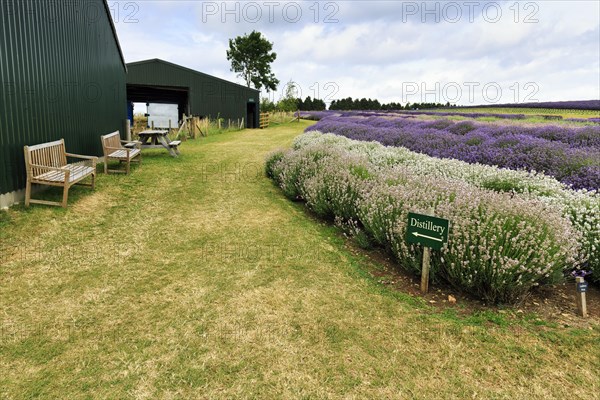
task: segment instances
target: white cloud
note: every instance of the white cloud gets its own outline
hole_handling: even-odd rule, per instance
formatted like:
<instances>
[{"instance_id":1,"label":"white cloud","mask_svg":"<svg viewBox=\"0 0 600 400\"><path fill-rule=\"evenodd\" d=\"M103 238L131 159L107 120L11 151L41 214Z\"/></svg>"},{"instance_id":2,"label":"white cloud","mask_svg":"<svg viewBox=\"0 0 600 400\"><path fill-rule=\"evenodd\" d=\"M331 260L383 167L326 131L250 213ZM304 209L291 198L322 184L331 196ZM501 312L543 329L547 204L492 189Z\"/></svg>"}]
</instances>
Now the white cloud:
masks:
<instances>
[{"instance_id":1,"label":"white cloud","mask_svg":"<svg viewBox=\"0 0 600 400\"><path fill-rule=\"evenodd\" d=\"M487 84L500 84L503 94L502 102L522 101L525 85L532 83L538 86L538 100L570 100L596 98L600 95L600 3L589 1L479 2L473 10L472 22L465 2L453 2L461 6L461 18L454 21L445 1L438 3L440 22L434 23L436 17L421 9L423 2L353 1L329 2L296 2L302 9L302 16L296 23L283 13L285 7L295 2L281 2L274 10L271 22L266 2L254 2L261 8L262 16L258 21L244 21L243 8L249 3L238 3L239 15L222 13L221 2L154 1L139 3L138 24L126 24L121 21L116 24L122 48L128 61L152 58L160 58L230 80L240 82L230 70L226 55L228 39L255 29L260 31L271 41L278 56L272 68L283 84L291 78L298 83L304 96L319 94L321 98L336 93L334 98L351 96L377 98L382 102L400 101L408 83L429 89L455 83L462 86L464 105L469 91L464 82L478 82L479 88L474 91L476 103L485 101L480 88ZM501 17L493 24L497 4L502 4ZM324 23L326 16L339 21L335 23ZM219 7L208 15L209 6ZM437 6L433 3L428 3L429 11ZM227 9L236 10L232 2ZM536 23L525 23L527 17ZM514 96L519 87L520 97ZM444 100L439 92L437 100Z\"/></svg>"}]
</instances>

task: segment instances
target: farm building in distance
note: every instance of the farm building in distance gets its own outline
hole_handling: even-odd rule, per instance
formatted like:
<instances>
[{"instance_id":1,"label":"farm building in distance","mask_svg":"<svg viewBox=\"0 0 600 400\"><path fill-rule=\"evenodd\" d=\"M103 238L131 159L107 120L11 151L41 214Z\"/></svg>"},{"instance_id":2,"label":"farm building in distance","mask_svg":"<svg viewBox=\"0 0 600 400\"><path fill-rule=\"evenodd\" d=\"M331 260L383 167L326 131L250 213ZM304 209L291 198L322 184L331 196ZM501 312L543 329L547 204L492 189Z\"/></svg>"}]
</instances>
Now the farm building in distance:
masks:
<instances>
[{"instance_id":1,"label":"farm building in distance","mask_svg":"<svg viewBox=\"0 0 600 400\"><path fill-rule=\"evenodd\" d=\"M204 117L230 119L236 121L243 119L246 127L251 128L259 127L259 91L178 65L158 59L127 63L128 72L127 77L127 101L133 103L153 103L176 104L178 111L177 120L181 120L183 114Z\"/></svg>"},{"instance_id":2,"label":"farm building in distance","mask_svg":"<svg viewBox=\"0 0 600 400\"><path fill-rule=\"evenodd\" d=\"M0 2L0 73L1 94L0 99L0 208L22 200L26 180L23 147L65 138L67 152L91 155L101 155L100 135L123 129L127 115L126 92L126 66L106 0L43 1L13 0Z\"/></svg>"}]
</instances>

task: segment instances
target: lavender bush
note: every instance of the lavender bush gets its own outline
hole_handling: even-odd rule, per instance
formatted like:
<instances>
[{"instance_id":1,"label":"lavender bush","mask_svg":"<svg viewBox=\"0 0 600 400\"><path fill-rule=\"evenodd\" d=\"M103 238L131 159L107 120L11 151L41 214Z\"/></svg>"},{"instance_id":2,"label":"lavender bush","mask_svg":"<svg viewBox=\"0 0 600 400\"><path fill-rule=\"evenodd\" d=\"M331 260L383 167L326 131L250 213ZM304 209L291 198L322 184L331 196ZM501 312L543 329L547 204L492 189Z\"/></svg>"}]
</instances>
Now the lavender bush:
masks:
<instances>
[{"instance_id":1,"label":"lavender bush","mask_svg":"<svg viewBox=\"0 0 600 400\"><path fill-rule=\"evenodd\" d=\"M366 191L359 206L359 213L369 232L380 230L380 235L385 234L397 259L417 274L420 270L420 249L406 243L405 238L408 211L424 212L433 204L437 216L452 220L452 233L448 246L434 256L435 272L455 286L490 301L512 302L519 298L533 286L542 283L555 282L560 279L565 265L576 265L568 244L577 246L570 224L555 211L549 212L549 207L539 202L475 188L465 183L444 179L429 179L425 181L397 168L387 170L382 179L402 176L402 184L392 185L375 184ZM396 217L392 220L381 217L389 212ZM540 221L539 210L546 212L544 220Z\"/></svg>"},{"instance_id":2,"label":"lavender bush","mask_svg":"<svg viewBox=\"0 0 600 400\"><path fill-rule=\"evenodd\" d=\"M516 113L496 113L474 112L446 111L436 110L437 111L411 110L369 110L339 111L335 111L300 111L299 113L301 118L305 119L318 121L324 118L332 116L353 117L361 117L375 116L391 118L414 118L420 115L439 117L452 117L456 116L466 118L476 119L481 118L490 118L508 120L524 120L535 116ZM600 118L594 117L588 118L568 118L563 121L593 124L594 123L600 123ZM556 115L538 115L544 117L552 119L563 120L562 116Z\"/></svg>"},{"instance_id":3,"label":"lavender bush","mask_svg":"<svg viewBox=\"0 0 600 400\"><path fill-rule=\"evenodd\" d=\"M340 115L333 112L327 111L298 111L295 115L300 117L301 118L305 119L318 121L326 117L336 115Z\"/></svg>"},{"instance_id":4,"label":"lavender bush","mask_svg":"<svg viewBox=\"0 0 600 400\"><path fill-rule=\"evenodd\" d=\"M495 118L499 119L520 120L528 118L525 114L517 114L509 113L511 114L491 113L474 113L451 111L415 111L414 114L437 116L457 116L469 118Z\"/></svg>"},{"instance_id":5,"label":"lavender bush","mask_svg":"<svg viewBox=\"0 0 600 400\"><path fill-rule=\"evenodd\" d=\"M440 159L411 151L401 147L386 147L378 143L351 140L341 136L316 132L308 132L295 139L293 146L296 151L306 146L319 144L333 148L342 148L345 152L367 156L370 163L378 168L386 168L400 165L411 170L415 175L456 180L465 182L476 187L538 200L552 207L568 219L581 234L581 258L588 259L585 267L599 272L592 275L591 279L600 282L600 193L596 191L573 190L552 178L543 174L519 171L478 164L472 164L452 159Z\"/></svg>"},{"instance_id":6,"label":"lavender bush","mask_svg":"<svg viewBox=\"0 0 600 400\"><path fill-rule=\"evenodd\" d=\"M440 158L453 158L472 163L478 163L514 169L522 169L538 171L554 177L576 189L584 188L593 190L600 188L600 127L590 126L579 128L571 128L551 126L533 127L482 124L469 121L455 122L447 120L422 121L396 118L368 117L360 117L328 116L307 129L333 133L353 139L368 141L376 141L389 146L401 146L417 152Z\"/></svg>"},{"instance_id":7,"label":"lavender bush","mask_svg":"<svg viewBox=\"0 0 600 400\"><path fill-rule=\"evenodd\" d=\"M567 121L572 122L587 123L600 124L600 118L597 118L593 117L591 118L568 118L564 120Z\"/></svg>"},{"instance_id":8,"label":"lavender bush","mask_svg":"<svg viewBox=\"0 0 600 400\"><path fill-rule=\"evenodd\" d=\"M430 175L421 175L407 164L385 164L389 154L378 155L375 148L366 148L364 152L358 151L361 144L349 140L347 148L343 142L320 141L314 133L312 142L304 135L291 151L274 153L269 159L266 171L288 195L305 199L308 207L323 217L352 221L354 229L362 229L375 242L391 251L404 268L418 273L421 248L405 244L407 212L412 211L423 212L433 206L437 215L451 220L453 228L450 241L432 260L432 274L466 291L492 302L513 302L536 285L551 282L561 276L563 268L575 268L580 260L578 243L580 235L556 208L533 198L486 190L460 180ZM328 138L332 135L320 135Z\"/></svg>"}]
</instances>

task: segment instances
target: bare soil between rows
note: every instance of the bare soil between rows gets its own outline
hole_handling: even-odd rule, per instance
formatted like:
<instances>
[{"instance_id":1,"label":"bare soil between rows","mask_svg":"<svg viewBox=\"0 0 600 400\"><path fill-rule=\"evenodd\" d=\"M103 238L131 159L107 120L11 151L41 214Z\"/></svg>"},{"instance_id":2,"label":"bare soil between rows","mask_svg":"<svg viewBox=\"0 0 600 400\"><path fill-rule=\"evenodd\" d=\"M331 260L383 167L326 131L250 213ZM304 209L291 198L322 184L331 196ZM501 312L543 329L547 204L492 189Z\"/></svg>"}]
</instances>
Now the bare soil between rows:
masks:
<instances>
[{"instance_id":1,"label":"bare soil between rows","mask_svg":"<svg viewBox=\"0 0 600 400\"><path fill-rule=\"evenodd\" d=\"M575 281L571 279L563 283L536 288L528 295L518 303L509 305L488 304L444 283L430 283L428 294L422 294L420 290L420 278L403 271L393 259L381 250L365 250L358 247L353 241L348 239L345 243L353 254L361 254L373 262L368 272L379 283L393 290L418 298L422 298L431 306L440 311L453 308L458 314L467 316L484 311L493 311L516 317L534 314L548 322L559 324L566 327L572 326L586 328L600 323L600 288L596 285L590 283L586 295L588 317L584 318L577 314ZM456 300L454 303L449 295Z\"/></svg>"}]
</instances>

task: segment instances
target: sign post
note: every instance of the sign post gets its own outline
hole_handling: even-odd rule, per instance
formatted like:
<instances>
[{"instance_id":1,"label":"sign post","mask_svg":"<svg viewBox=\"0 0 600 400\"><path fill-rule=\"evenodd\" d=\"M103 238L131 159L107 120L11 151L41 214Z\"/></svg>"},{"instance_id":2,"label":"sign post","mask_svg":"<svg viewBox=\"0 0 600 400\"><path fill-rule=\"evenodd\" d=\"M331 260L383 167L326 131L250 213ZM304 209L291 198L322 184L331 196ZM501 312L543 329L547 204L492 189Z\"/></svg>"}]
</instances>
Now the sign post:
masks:
<instances>
[{"instance_id":1,"label":"sign post","mask_svg":"<svg viewBox=\"0 0 600 400\"><path fill-rule=\"evenodd\" d=\"M420 244L424 246L423 253L421 281L421 293L428 293L430 254L430 248L440 250L448 240L449 222L448 220L435 217L431 215L408 213L408 223L406 237L408 243ZM430 210L429 214L433 214L433 210Z\"/></svg>"},{"instance_id":2,"label":"sign post","mask_svg":"<svg viewBox=\"0 0 600 400\"><path fill-rule=\"evenodd\" d=\"M422 293L428 293L429 273L430 267L430 247L424 247L423 252L422 266L421 283L420 288Z\"/></svg>"},{"instance_id":3,"label":"sign post","mask_svg":"<svg viewBox=\"0 0 600 400\"><path fill-rule=\"evenodd\" d=\"M589 285L585 281L583 277L576 277L576 298L577 302L578 312L581 317L587 317L587 310L586 299L587 285Z\"/></svg>"}]
</instances>

